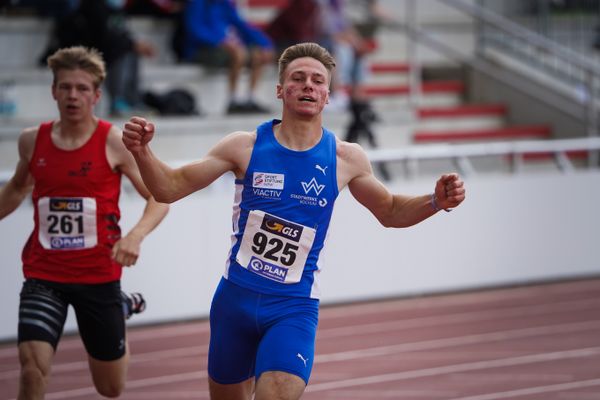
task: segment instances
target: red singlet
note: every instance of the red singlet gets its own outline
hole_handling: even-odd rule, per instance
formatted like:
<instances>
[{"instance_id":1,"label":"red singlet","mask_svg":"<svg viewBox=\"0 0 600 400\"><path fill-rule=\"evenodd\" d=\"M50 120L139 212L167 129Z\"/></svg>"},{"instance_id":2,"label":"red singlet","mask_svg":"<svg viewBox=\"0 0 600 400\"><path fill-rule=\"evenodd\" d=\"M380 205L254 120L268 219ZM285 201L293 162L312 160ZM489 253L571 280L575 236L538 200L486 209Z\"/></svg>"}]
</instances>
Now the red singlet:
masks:
<instances>
[{"instance_id":1,"label":"red singlet","mask_svg":"<svg viewBox=\"0 0 600 400\"><path fill-rule=\"evenodd\" d=\"M111 259L111 248L121 236L119 224L120 212L118 204L121 184L121 174L112 170L106 156L106 141L111 124L100 119L97 129L84 145L74 150L61 150L51 140L52 122L43 123L39 128L29 170L35 181L32 196L34 211L34 229L23 250L22 257L25 278L36 278L65 283L104 283L120 279L122 267Z\"/></svg>"}]
</instances>

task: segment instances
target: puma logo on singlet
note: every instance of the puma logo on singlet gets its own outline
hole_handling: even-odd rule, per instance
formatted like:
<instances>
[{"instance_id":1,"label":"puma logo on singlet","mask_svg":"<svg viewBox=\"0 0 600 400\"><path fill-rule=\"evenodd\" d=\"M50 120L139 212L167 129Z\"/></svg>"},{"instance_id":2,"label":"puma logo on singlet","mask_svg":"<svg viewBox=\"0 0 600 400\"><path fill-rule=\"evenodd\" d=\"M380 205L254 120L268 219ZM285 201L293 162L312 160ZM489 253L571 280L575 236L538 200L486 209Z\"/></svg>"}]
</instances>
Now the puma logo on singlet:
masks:
<instances>
[{"instance_id":1,"label":"puma logo on singlet","mask_svg":"<svg viewBox=\"0 0 600 400\"><path fill-rule=\"evenodd\" d=\"M297 356L304 364L306 368L307 364L308 359L306 359L299 353L297 353Z\"/></svg>"},{"instance_id":2,"label":"puma logo on singlet","mask_svg":"<svg viewBox=\"0 0 600 400\"><path fill-rule=\"evenodd\" d=\"M316 164L315 167L317 169L323 173L323 175L326 175L326 170L328 167L329 166L321 167L320 165Z\"/></svg>"}]
</instances>

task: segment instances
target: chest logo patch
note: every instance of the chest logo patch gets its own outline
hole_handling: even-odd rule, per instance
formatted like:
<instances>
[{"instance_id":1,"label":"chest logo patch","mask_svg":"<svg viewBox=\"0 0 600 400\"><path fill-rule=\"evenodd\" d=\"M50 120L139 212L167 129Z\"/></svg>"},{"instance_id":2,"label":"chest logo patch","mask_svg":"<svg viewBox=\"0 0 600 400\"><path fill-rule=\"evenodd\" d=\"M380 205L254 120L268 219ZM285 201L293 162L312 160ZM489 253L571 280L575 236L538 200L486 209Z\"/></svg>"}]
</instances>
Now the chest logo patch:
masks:
<instances>
[{"instance_id":1,"label":"chest logo patch","mask_svg":"<svg viewBox=\"0 0 600 400\"><path fill-rule=\"evenodd\" d=\"M266 189L283 190L284 186L284 180L285 176L284 174L270 173L258 172L254 172L253 175L252 188Z\"/></svg>"}]
</instances>

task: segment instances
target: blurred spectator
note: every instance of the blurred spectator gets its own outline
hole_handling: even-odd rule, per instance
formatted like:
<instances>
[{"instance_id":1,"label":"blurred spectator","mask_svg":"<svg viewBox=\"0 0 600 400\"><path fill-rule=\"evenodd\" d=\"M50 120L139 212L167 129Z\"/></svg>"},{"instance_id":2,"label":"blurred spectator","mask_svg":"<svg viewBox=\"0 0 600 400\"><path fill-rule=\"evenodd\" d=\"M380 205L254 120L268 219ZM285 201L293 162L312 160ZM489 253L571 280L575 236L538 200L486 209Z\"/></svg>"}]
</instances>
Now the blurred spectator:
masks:
<instances>
[{"instance_id":1,"label":"blurred spectator","mask_svg":"<svg viewBox=\"0 0 600 400\"><path fill-rule=\"evenodd\" d=\"M267 27L265 31L273 41L278 54L291 45L303 42L320 42L320 14L318 0L290 0L285 7L283 7ZM302 15L302 18L297 17Z\"/></svg>"},{"instance_id":2,"label":"blurred spectator","mask_svg":"<svg viewBox=\"0 0 600 400\"><path fill-rule=\"evenodd\" d=\"M71 12L79 5L79 0L8 0L4 1L0 1L0 7L6 7L12 9L29 10L34 13L41 16L59 18Z\"/></svg>"},{"instance_id":3,"label":"blurred spectator","mask_svg":"<svg viewBox=\"0 0 600 400\"><path fill-rule=\"evenodd\" d=\"M342 0L321 0L324 27L323 32L323 38L331 40L330 45L336 58L337 66L337 71L333 88L333 94L330 98L329 111L336 111L342 109L351 111L351 118L346 130L345 140L349 142L357 142L363 138L367 140L370 146L374 148L379 147L373 130L373 124L379 120L364 90L365 82L368 77L369 71L367 56L375 50L375 35L383 12L379 7L377 0L350 0L346 2ZM377 166L382 178L387 181L391 179L386 163L378 163Z\"/></svg>"},{"instance_id":4,"label":"blurred spectator","mask_svg":"<svg viewBox=\"0 0 600 400\"><path fill-rule=\"evenodd\" d=\"M183 60L215 67L228 67L229 104L226 113L269 112L266 108L258 104L255 100L255 92L263 73L264 67L273 60L273 46L271 40L261 31L244 20L239 13L233 0L190 0L183 12L183 20L185 36L182 51ZM243 67L249 64L250 72L249 86L246 100L242 99L238 92L239 81Z\"/></svg>"},{"instance_id":5,"label":"blurred spectator","mask_svg":"<svg viewBox=\"0 0 600 400\"><path fill-rule=\"evenodd\" d=\"M130 15L147 15L157 17L162 17L171 18L171 17L179 14L183 9L184 4L186 0L127 0L127 13Z\"/></svg>"},{"instance_id":6,"label":"blurred spectator","mask_svg":"<svg viewBox=\"0 0 600 400\"><path fill-rule=\"evenodd\" d=\"M152 45L144 41L136 40L126 24L125 0L80 0L79 5L74 11L64 17L57 20L52 40L46 53L50 54L59 48L81 45L98 49L103 55L107 65L107 78L105 83L109 96L111 116L127 116L137 109L143 107L140 93L139 56L154 57L155 50Z\"/></svg>"},{"instance_id":7,"label":"blurred spectator","mask_svg":"<svg viewBox=\"0 0 600 400\"><path fill-rule=\"evenodd\" d=\"M350 100L364 100L363 85L368 76L368 68L366 56L374 50L374 42L379 10L377 0L318 0L320 5L321 23L319 42L334 54L337 64L329 107L330 111L348 108Z\"/></svg>"}]
</instances>

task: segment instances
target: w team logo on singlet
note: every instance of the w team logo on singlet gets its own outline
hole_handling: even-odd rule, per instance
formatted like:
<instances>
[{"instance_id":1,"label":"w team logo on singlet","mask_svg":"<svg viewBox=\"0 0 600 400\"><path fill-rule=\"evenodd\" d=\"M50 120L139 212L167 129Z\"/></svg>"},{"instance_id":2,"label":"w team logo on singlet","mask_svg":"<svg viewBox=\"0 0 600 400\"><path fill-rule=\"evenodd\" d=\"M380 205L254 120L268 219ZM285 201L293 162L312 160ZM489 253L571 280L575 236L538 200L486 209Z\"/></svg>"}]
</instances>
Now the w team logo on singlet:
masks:
<instances>
[{"instance_id":1,"label":"w team logo on singlet","mask_svg":"<svg viewBox=\"0 0 600 400\"><path fill-rule=\"evenodd\" d=\"M302 181L301 183L304 190L305 194L309 195L311 191L314 191L317 196L318 196L325 187L325 185L323 184L318 184L318 183L314 177L307 183Z\"/></svg>"}]
</instances>

